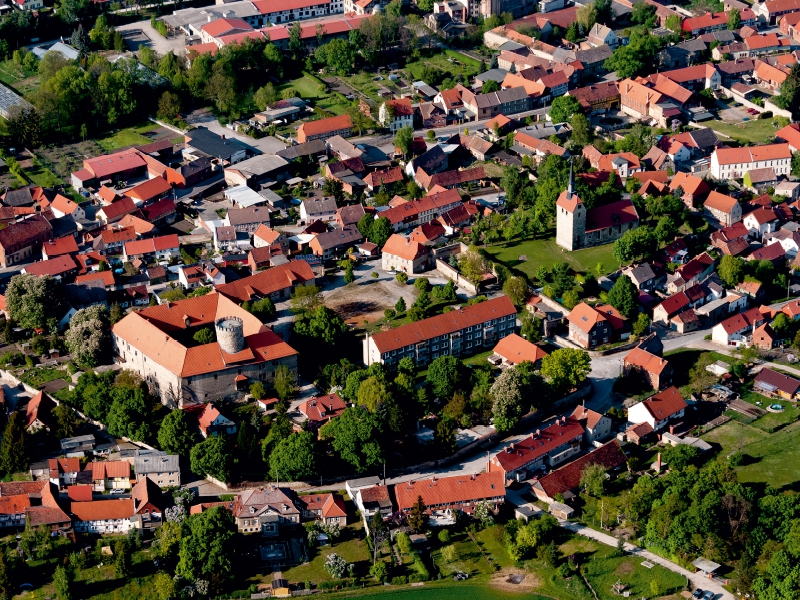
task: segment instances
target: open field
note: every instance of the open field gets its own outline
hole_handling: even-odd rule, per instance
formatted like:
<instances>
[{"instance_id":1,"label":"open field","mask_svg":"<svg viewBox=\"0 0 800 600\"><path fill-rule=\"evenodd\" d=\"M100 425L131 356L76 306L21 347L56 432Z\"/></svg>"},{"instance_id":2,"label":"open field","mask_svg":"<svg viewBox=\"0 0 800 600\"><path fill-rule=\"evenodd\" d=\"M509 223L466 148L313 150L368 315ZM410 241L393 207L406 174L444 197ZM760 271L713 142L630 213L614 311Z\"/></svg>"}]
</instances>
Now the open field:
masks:
<instances>
[{"instance_id":1,"label":"open field","mask_svg":"<svg viewBox=\"0 0 800 600\"><path fill-rule=\"evenodd\" d=\"M772 142L775 134L778 128L773 125L773 119L765 119L748 121L742 125L738 125L717 120L709 121L703 124L714 130L724 134L742 143L750 143L761 144Z\"/></svg>"},{"instance_id":2,"label":"open field","mask_svg":"<svg viewBox=\"0 0 800 600\"><path fill-rule=\"evenodd\" d=\"M110 152L120 148L151 143L152 139L143 135L143 134L159 128L158 124L150 123L126 128L106 137L96 140L103 150Z\"/></svg>"},{"instance_id":3,"label":"open field","mask_svg":"<svg viewBox=\"0 0 800 600\"><path fill-rule=\"evenodd\" d=\"M28 168L24 170L25 174L37 185L46 188L65 184L64 181L46 167L42 165L38 159L34 159L34 166Z\"/></svg>"},{"instance_id":4,"label":"open field","mask_svg":"<svg viewBox=\"0 0 800 600\"><path fill-rule=\"evenodd\" d=\"M797 478L796 464L800 458L800 424L794 423L775 433L769 434L753 426L731 421L702 436L706 441L721 445L723 457L740 449L746 457L742 465L736 468L741 483L765 483L777 488L796 482Z\"/></svg>"},{"instance_id":5,"label":"open field","mask_svg":"<svg viewBox=\"0 0 800 600\"><path fill-rule=\"evenodd\" d=\"M773 432L785 426L798 420L800 416L800 411L794 403L788 401L784 401L768 398L753 391L742 394L741 399L747 402L754 404L761 403L760 406L764 410L769 404L779 404L784 407L784 411L780 413L776 413L768 412L764 415L753 422L752 425L757 428L767 432Z\"/></svg>"},{"instance_id":6,"label":"open field","mask_svg":"<svg viewBox=\"0 0 800 600\"><path fill-rule=\"evenodd\" d=\"M605 275L617 269L617 263L612 254L612 244L604 245L572 252L568 252L557 246L554 238L545 239L514 241L486 247L487 253L508 267L518 269L533 279L538 266L543 265L549 268L557 263L566 262L577 272L594 272L597 264L602 263L602 271ZM527 258L523 261L519 258L523 255Z\"/></svg>"},{"instance_id":7,"label":"open field","mask_svg":"<svg viewBox=\"0 0 800 600\"><path fill-rule=\"evenodd\" d=\"M316 106L320 108L336 115L340 115L345 113L347 108L336 95L328 92L321 92L319 88L319 84L308 77L304 75L279 87L280 91L291 89L295 90L301 98L308 100L313 100Z\"/></svg>"},{"instance_id":8,"label":"open field","mask_svg":"<svg viewBox=\"0 0 800 600\"><path fill-rule=\"evenodd\" d=\"M448 49L444 54L439 54L413 62L406 63L405 70L413 81L419 80L424 67L430 67L442 71L445 77L451 77L463 74L474 74L478 72L480 64L479 62L460 53ZM453 58L462 64L453 63L447 58Z\"/></svg>"},{"instance_id":9,"label":"open field","mask_svg":"<svg viewBox=\"0 0 800 600\"><path fill-rule=\"evenodd\" d=\"M32 71L18 65L11 60L7 60L0 62L0 82L11 87L21 95L26 96L39 88L39 78L35 70Z\"/></svg>"}]
</instances>

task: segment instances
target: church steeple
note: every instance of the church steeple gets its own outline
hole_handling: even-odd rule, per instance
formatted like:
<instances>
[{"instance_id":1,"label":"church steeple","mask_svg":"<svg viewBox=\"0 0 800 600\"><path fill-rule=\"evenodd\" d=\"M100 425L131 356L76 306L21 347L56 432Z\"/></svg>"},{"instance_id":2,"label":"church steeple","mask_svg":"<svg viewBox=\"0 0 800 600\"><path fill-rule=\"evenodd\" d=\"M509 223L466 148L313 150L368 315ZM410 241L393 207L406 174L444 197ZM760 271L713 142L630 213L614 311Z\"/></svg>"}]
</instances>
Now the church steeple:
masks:
<instances>
[{"instance_id":1,"label":"church steeple","mask_svg":"<svg viewBox=\"0 0 800 600\"><path fill-rule=\"evenodd\" d=\"M566 195L566 200L571 200L574 192L573 181L573 164L572 157L570 157L570 171L569 182Z\"/></svg>"}]
</instances>

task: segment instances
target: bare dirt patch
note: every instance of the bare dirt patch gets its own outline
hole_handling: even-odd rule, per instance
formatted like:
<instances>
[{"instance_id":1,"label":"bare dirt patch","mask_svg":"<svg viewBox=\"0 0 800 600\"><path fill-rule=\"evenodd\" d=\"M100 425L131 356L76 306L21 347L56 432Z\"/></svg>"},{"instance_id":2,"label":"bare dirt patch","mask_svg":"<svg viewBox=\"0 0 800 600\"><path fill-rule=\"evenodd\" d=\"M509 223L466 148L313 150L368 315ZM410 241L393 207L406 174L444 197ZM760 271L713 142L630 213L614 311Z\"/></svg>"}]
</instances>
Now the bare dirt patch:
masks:
<instances>
[{"instance_id":1,"label":"bare dirt patch","mask_svg":"<svg viewBox=\"0 0 800 600\"><path fill-rule=\"evenodd\" d=\"M536 574L522 571L512 568L505 568L493 575L488 584L493 587L504 591L525 592L529 592L541 586L541 580Z\"/></svg>"},{"instance_id":2,"label":"bare dirt patch","mask_svg":"<svg viewBox=\"0 0 800 600\"><path fill-rule=\"evenodd\" d=\"M628 561L624 561L615 569L614 573L618 575L629 575L635 573L635 568L633 564Z\"/></svg>"},{"instance_id":3,"label":"bare dirt patch","mask_svg":"<svg viewBox=\"0 0 800 600\"><path fill-rule=\"evenodd\" d=\"M352 284L338 288L326 297L325 304L339 314L348 324L361 325L364 320L374 321L384 317L384 310L393 307L401 294L399 288L390 289L395 286L394 282L376 282Z\"/></svg>"}]
</instances>

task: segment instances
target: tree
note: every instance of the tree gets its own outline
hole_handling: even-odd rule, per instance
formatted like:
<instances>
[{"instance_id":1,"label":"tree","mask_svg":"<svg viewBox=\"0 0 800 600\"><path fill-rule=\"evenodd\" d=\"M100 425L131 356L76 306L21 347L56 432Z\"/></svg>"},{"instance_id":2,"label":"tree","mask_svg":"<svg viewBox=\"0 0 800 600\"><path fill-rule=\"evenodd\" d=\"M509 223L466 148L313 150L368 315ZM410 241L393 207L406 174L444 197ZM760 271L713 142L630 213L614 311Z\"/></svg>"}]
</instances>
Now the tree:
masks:
<instances>
[{"instance_id":1,"label":"tree","mask_svg":"<svg viewBox=\"0 0 800 600\"><path fill-rule=\"evenodd\" d=\"M682 28L682 17L677 14L673 14L668 16L665 22L665 27L675 33L680 33Z\"/></svg>"},{"instance_id":2,"label":"tree","mask_svg":"<svg viewBox=\"0 0 800 600\"><path fill-rule=\"evenodd\" d=\"M192 515L185 519L182 526L183 534L180 542L179 559L176 571L177 576L193 581L203 579L219 585L230 575L236 552L235 540L236 524L230 511L221 507L213 507L205 511Z\"/></svg>"},{"instance_id":3,"label":"tree","mask_svg":"<svg viewBox=\"0 0 800 600\"><path fill-rule=\"evenodd\" d=\"M717 268L717 273L727 287L732 288L742 281L744 274L744 260L740 258L726 254L727 255L723 255Z\"/></svg>"},{"instance_id":4,"label":"tree","mask_svg":"<svg viewBox=\"0 0 800 600\"><path fill-rule=\"evenodd\" d=\"M570 122L572 129L570 140L575 144L582 147L591 144L593 136L589 121L587 117L581 113L574 113Z\"/></svg>"},{"instance_id":5,"label":"tree","mask_svg":"<svg viewBox=\"0 0 800 600\"><path fill-rule=\"evenodd\" d=\"M410 126L406 126L397 131L397 133L394 139L394 145L401 150L405 159L410 152L411 152L414 135L413 127Z\"/></svg>"},{"instance_id":6,"label":"tree","mask_svg":"<svg viewBox=\"0 0 800 600\"><path fill-rule=\"evenodd\" d=\"M490 388L490 395L493 400L492 411L495 427L500 432L510 431L518 422L525 411L523 395L523 383L521 373L515 368L510 368L503 371Z\"/></svg>"},{"instance_id":7,"label":"tree","mask_svg":"<svg viewBox=\"0 0 800 600\"><path fill-rule=\"evenodd\" d=\"M312 477L317 475L316 464L315 436L309 432L304 431L295 433L278 442L270 454L269 460L270 470L270 477L287 481L295 481Z\"/></svg>"},{"instance_id":8,"label":"tree","mask_svg":"<svg viewBox=\"0 0 800 600\"><path fill-rule=\"evenodd\" d=\"M554 98L549 112L552 123L558 123L569 122L574 114L582 112L582 108L580 103L575 96L569 95L565 95Z\"/></svg>"},{"instance_id":9,"label":"tree","mask_svg":"<svg viewBox=\"0 0 800 600\"><path fill-rule=\"evenodd\" d=\"M165 451L170 454L176 454L185 457L189 455L196 441L196 436L194 430L194 426L190 421L187 413L182 410L173 410L168 413L162 421L158 431L157 438L159 446Z\"/></svg>"},{"instance_id":10,"label":"tree","mask_svg":"<svg viewBox=\"0 0 800 600\"><path fill-rule=\"evenodd\" d=\"M25 470L28 465L28 458L26 454L26 433L24 423L24 415L18 411L14 411L9 417L4 431L0 448L0 467L8 474L12 474Z\"/></svg>"},{"instance_id":11,"label":"tree","mask_svg":"<svg viewBox=\"0 0 800 600\"><path fill-rule=\"evenodd\" d=\"M294 60L298 60L302 56L303 50L302 37L301 39L302 32L302 28L299 22L294 22L289 29L289 34L288 49Z\"/></svg>"},{"instance_id":12,"label":"tree","mask_svg":"<svg viewBox=\"0 0 800 600\"><path fill-rule=\"evenodd\" d=\"M633 317L638 310L638 291L630 278L624 275L620 275L614 284L608 295L608 303L618 310L625 316L629 318Z\"/></svg>"},{"instance_id":13,"label":"tree","mask_svg":"<svg viewBox=\"0 0 800 600\"><path fill-rule=\"evenodd\" d=\"M307 313L301 318L294 322L294 333L313 339L318 339L332 345L336 343L343 334L348 331L347 325L341 317L331 309L325 306L319 306Z\"/></svg>"},{"instance_id":14,"label":"tree","mask_svg":"<svg viewBox=\"0 0 800 600\"><path fill-rule=\"evenodd\" d=\"M198 329L194 334L192 339L200 345L210 344L215 341L216 336L213 329L210 327L205 327Z\"/></svg>"},{"instance_id":15,"label":"tree","mask_svg":"<svg viewBox=\"0 0 800 600\"><path fill-rule=\"evenodd\" d=\"M661 244L671 241L677 233L678 229L673 218L669 215L665 215L660 218L654 231L655 239Z\"/></svg>"},{"instance_id":16,"label":"tree","mask_svg":"<svg viewBox=\"0 0 800 600\"><path fill-rule=\"evenodd\" d=\"M7 558L5 550L0 551L0 600L9 600L12 595L11 577L9 571L9 567L7 563Z\"/></svg>"},{"instance_id":17,"label":"tree","mask_svg":"<svg viewBox=\"0 0 800 600\"><path fill-rule=\"evenodd\" d=\"M196 474L202 476L209 475L221 481L225 482L229 481L232 463L232 459L226 438L222 436L211 436L193 447L190 452L190 468Z\"/></svg>"},{"instance_id":18,"label":"tree","mask_svg":"<svg viewBox=\"0 0 800 600\"><path fill-rule=\"evenodd\" d=\"M252 303L246 302L242 305L246 310L258 318L263 322L265 322L275 317L276 311L274 304L270 298L266 297L258 300Z\"/></svg>"},{"instance_id":19,"label":"tree","mask_svg":"<svg viewBox=\"0 0 800 600\"><path fill-rule=\"evenodd\" d=\"M364 238L369 239L372 227L375 220L374 215L367 213L361 217L357 224L357 228Z\"/></svg>"},{"instance_id":20,"label":"tree","mask_svg":"<svg viewBox=\"0 0 800 600\"><path fill-rule=\"evenodd\" d=\"M56 421L56 429L55 434L58 439L73 437L80 423L74 412L66 403L62 402L52 410Z\"/></svg>"},{"instance_id":21,"label":"tree","mask_svg":"<svg viewBox=\"0 0 800 600\"><path fill-rule=\"evenodd\" d=\"M107 308L101 305L94 305L76 312L70 321L70 325L65 337L65 343L75 361L82 365L93 367L108 359L111 353L110 323Z\"/></svg>"},{"instance_id":22,"label":"tree","mask_svg":"<svg viewBox=\"0 0 800 600\"><path fill-rule=\"evenodd\" d=\"M791 331L792 326L791 322L785 313L780 312L776 315L771 324L771 326L775 333L783 337L788 337Z\"/></svg>"},{"instance_id":23,"label":"tree","mask_svg":"<svg viewBox=\"0 0 800 600\"><path fill-rule=\"evenodd\" d=\"M645 72L654 64L662 43L656 36L646 35L635 31L630 35L630 44L618 47L611 56L604 62L604 69L617 72L618 77L630 78ZM597 21L602 22L599 16Z\"/></svg>"},{"instance_id":24,"label":"tree","mask_svg":"<svg viewBox=\"0 0 800 600\"><path fill-rule=\"evenodd\" d=\"M105 420L110 434L119 437L126 437L134 441L145 441L150 437L151 433L149 420L151 414L147 404L146 393L141 389L124 388L115 386L111 391L112 402L106 415Z\"/></svg>"},{"instance_id":25,"label":"tree","mask_svg":"<svg viewBox=\"0 0 800 600\"><path fill-rule=\"evenodd\" d=\"M168 573L158 572L153 579L153 588L156 593L159 600L169 600L175 596L175 583L172 577Z\"/></svg>"},{"instance_id":26,"label":"tree","mask_svg":"<svg viewBox=\"0 0 800 600\"><path fill-rule=\"evenodd\" d=\"M341 459L351 464L357 472L361 473L371 466L376 466L384 462L383 451L380 442L383 426L379 417L361 406L347 408L339 417L328 422L320 430L320 437L331 441L331 445Z\"/></svg>"},{"instance_id":27,"label":"tree","mask_svg":"<svg viewBox=\"0 0 800 600\"><path fill-rule=\"evenodd\" d=\"M365 407L371 412L376 412L379 405L391 396L383 377L371 376L365 379L358 388L357 399L358 405Z\"/></svg>"},{"instance_id":28,"label":"tree","mask_svg":"<svg viewBox=\"0 0 800 600\"><path fill-rule=\"evenodd\" d=\"M593 7L596 12L596 21L602 24L609 25L614 19L616 15L612 4L612 0L594 0Z\"/></svg>"},{"instance_id":29,"label":"tree","mask_svg":"<svg viewBox=\"0 0 800 600\"><path fill-rule=\"evenodd\" d=\"M460 361L452 356L440 356L433 360L429 366L426 377L426 382L430 385L435 396L439 398L448 399L452 397L459 379L459 373Z\"/></svg>"},{"instance_id":30,"label":"tree","mask_svg":"<svg viewBox=\"0 0 800 600\"><path fill-rule=\"evenodd\" d=\"M342 557L335 553L327 555L324 565L324 567L332 579L341 579L345 574L347 567L346 560Z\"/></svg>"},{"instance_id":31,"label":"tree","mask_svg":"<svg viewBox=\"0 0 800 600\"><path fill-rule=\"evenodd\" d=\"M519 307L523 306L529 294L528 285L525 279L519 276L515 276L508 279L503 286L503 291L505 295L507 295L514 305Z\"/></svg>"},{"instance_id":32,"label":"tree","mask_svg":"<svg viewBox=\"0 0 800 600\"><path fill-rule=\"evenodd\" d=\"M61 319L63 315L61 308L63 295L57 282L53 277L48 275L41 277L30 274L12 276L6 291L6 303L11 319L21 327L27 329L44 329L51 318Z\"/></svg>"},{"instance_id":33,"label":"tree","mask_svg":"<svg viewBox=\"0 0 800 600\"><path fill-rule=\"evenodd\" d=\"M117 539L113 547L114 561L114 567L115 575L119 578L126 578L130 575L131 569L131 551L127 539Z\"/></svg>"},{"instance_id":34,"label":"tree","mask_svg":"<svg viewBox=\"0 0 800 600\"><path fill-rule=\"evenodd\" d=\"M17 106L13 106L9 110L10 115L6 126L12 140L26 148L38 148L41 143L41 120L39 112L34 108L25 108Z\"/></svg>"},{"instance_id":35,"label":"tree","mask_svg":"<svg viewBox=\"0 0 800 600\"><path fill-rule=\"evenodd\" d=\"M317 285L309 286L296 286L291 298L291 303L293 312L302 315L315 309L323 305L323 297L320 289Z\"/></svg>"},{"instance_id":36,"label":"tree","mask_svg":"<svg viewBox=\"0 0 800 600\"><path fill-rule=\"evenodd\" d=\"M279 365L276 369L273 379L273 387L277 396L280 400L285 401L289 399L295 391L296 379L294 372L289 369L287 365Z\"/></svg>"},{"instance_id":37,"label":"tree","mask_svg":"<svg viewBox=\"0 0 800 600\"><path fill-rule=\"evenodd\" d=\"M501 90L498 82L494 80L489 80L482 84L482 94L487 94Z\"/></svg>"},{"instance_id":38,"label":"tree","mask_svg":"<svg viewBox=\"0 0 800 600\"><path fill-rule=\"evenodd\" d=\"M663 452L663 460L671 469L680 470L687 466L699 456L700 452L697 447L685 444L679 444L676 446L668 446Z\"/></svg>"},{"instance_id":39,"label":"tree","mask_svg":"<svg viewBox=\"0 0 800 600\"><path fill-rule=\"evenodd\" d=\"M399 313L403 313L407 310L407 306L404 298L401 296L398 300L395 305L395 310Z\"/></svg>"},{"instance_id":40,"label":"tree","mask_svg":"<svg viewBox=\"0 0 800 600\"><path fill-rule=\"evenodd\" d=\"M368 240L380 247L384 245L393 232L392 225L388 218L384 217L380 217L374 220L370 229Z\"/></svg>"},{"instance_id":41,"label":"tree","mask_svg":"<svg viewBox=\"0 0 800 600\"><path fill-rule=\"evenodd\" d=\"M387 579L388 571L385 561L379 560L372 564L369 571L372 576L379 582L383 582Z\"/></svg>"},{"instance_id":42,"label":"tree","mask_svg":"<svg viewBox=\"0 0 800 600\"><path fill-rule=\"evenodd\" d=\"M266 110L269 106L277 101L277 93L273 84L270 82L257 90L253 96L253 100L257 107L262 111Z\"/></svg>"},{"instance_id":43,"label":"tree","mask_svg":"<svg viewBox=\"0 0 800 600\"><path fill-rule=\"evenodd\" d=\"M599 464L590 464L581 471L580 484L588 495L599 498L603 495L604 489L604 484L606 476L606 468Z\"/></svg>"},{"instance_id":44,"label":"tree","mask_svg":"<svg viewBox=\"0 0 800 600\"><path fill-rule=\"evenodd\" d=\"M646 313L640 313L637 318L632 327L632 331L633 335L638 337L648 332L650 328L651 320Z\"/></svg>"},{"instance_id":45,"label":"tree","mask_svg":"<svg viewBox=\"0 0 800 600\"><path fill-rule=\"evenodd\" d=\"M260 400L266 398L266 391L265 387L263 383L258 381L251 385L249 391L251 396L256 400Z\"/></svg>"},{"instance_id":46,"label":"tree","mask_svg":"<svg viewBox=\"0 0 800 600\"><path fill-rule=\"evenodd\" d=\"M655 235L652 229L646 226L642 226L635 229L631 229L627 231L618 239L613 243L612 252L615 259L621 264L628 264L638 258L651 256L657 247Z\"/></svg>"},{"instance_id":47,"label":"tree","mask_svg":"<svg viewBox=\"0 0 800 600\"><path fill-rule=\"evenodd\" d=\"M630 18L632 23L644 25L648 27L653 27L656 22L656 7L647 3L639 3L642 5L634 5Z\"/></svg>"},{"instance_id":48,"label":"tree","mask_svg":"<svg viewBox=\"0 0 800 600\"><path fill-rule=\"evenodd\" d=\"M179 95L169 91L165 91L159 99L157 112L157 116L161 119L170 122L175 120L179 116L181 108L181 99Z\"/></svg>"},{"instance_id":49,"label":"tree","mask_svg":"<svg viewBox=\"0 0 800 600\"><path fill-rule=\"evenodd\" d=\"M585 380L591 370L591 362L587 353L578 349L562 348L556 350L542 359L541 374L549 380L552 386L558 389L568 387L576 387Z\"/></svg>"},{"instance_id":50,"label":"tree","mask_svg":"<svg viewBox=\"0 0 800 600\"><path fill-rule=\"evenodd\" d=\"M54 570L53 581L58 600L72 600L72 579L73 577L71 569L70 569L60 565Z\"/></svg>"},{"instance_id":51,"label":"tree","mask_svg":"<svg viewBox=\"0 0 800 600\"><path fill-rule=\"evenodd\" d=\"M412 507L408 517L408 524L413 533L421 533L424 529L428 520L425 511L425 506L421 496L419 496Z\"/></svg>"},{"instance_id":52,"label":"tree","mask_svg":"<svg viewBox=\"0 0 800 600\"><path fill-rule=\"evenodd\" d=\"M739 8L732 8L727 12L728 16L727 29L732 31L736 30L740 27L741 21L741 16Z\"/></svg>"}]
</instances>

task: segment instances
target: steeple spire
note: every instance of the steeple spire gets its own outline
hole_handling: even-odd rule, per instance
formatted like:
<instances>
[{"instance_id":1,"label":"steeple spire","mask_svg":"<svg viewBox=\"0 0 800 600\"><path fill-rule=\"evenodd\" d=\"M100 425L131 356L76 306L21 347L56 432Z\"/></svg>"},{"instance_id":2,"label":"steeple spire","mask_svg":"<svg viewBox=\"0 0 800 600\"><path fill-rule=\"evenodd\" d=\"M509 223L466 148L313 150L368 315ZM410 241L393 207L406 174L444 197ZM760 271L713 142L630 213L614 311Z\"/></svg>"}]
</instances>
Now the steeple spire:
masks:
<instances>
[{"instance_id":1,"label":"steeple spire","mask_svg":"<svg viewBox=\"0 0 800 600\"><path fill-rule=\"evenodd\" d=\"M573 179L573 161L571 156L570 159L570 174L566 197L567 200L571 200L574 192Z\"/></svg>"}]
</instances>

